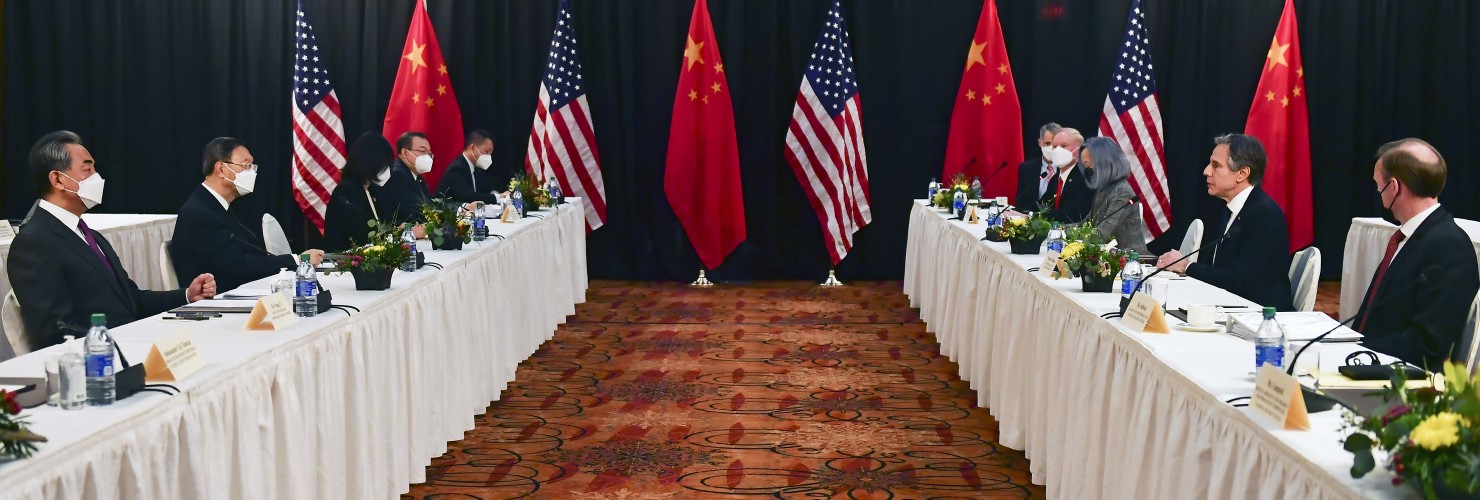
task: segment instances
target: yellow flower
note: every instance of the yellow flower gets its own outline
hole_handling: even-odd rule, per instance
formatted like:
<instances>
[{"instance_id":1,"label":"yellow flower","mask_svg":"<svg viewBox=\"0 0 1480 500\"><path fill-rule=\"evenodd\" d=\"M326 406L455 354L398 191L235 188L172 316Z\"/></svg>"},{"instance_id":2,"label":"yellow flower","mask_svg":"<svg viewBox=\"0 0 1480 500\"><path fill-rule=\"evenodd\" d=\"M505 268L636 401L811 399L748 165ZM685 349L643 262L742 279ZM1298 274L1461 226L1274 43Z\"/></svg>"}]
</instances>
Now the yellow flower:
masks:
<instances>
[{"instance_id":1,"label":"yellow flower","mask_svg":"<svg viewBox=\"0 0 1480 500\"><path fill-rule=\"evenodd\" d=\"M1025 218L1016 217L1007 219L1008 225L1015 226L1021 226L1025 225L1027 221Z\"/></svg>"},{"instance_id":2,"label":"yellow flower","mask_svg":"<svg viewBox=\"0 0 1480 500\"><path fill-rule=\"evenodd\" d=\"M1415 444L1431 451L1455 444L1459 439L1459 425L1464 419L1454 412L1441 412L1426 419L1413 429L1410 434L1409 439Z\"/></svg>"},{"instance_id":3,"label":"yellow flower","mask_svg":"<svg viewBox=\"0 0 1480 500\"><path fill-rule=\"evenodd\" d=\"M383 251L385 250L384 246L380 245L375 245L373 246L372 246L367 249L368 251L377 252Z\"/></svg>"},{"instance_id":4,"label":"yellow flower","mask_svg":"<svg viewBox=\"0 0 1480 500\"><path fill-rule=\"evenodd\" d=\"M1076 241L1076 242L1067 243L1060 254L1061 257L1065 259L1071 259L1080 253L1084 248L1084 243Z\"/></svg>"}]
</instances>

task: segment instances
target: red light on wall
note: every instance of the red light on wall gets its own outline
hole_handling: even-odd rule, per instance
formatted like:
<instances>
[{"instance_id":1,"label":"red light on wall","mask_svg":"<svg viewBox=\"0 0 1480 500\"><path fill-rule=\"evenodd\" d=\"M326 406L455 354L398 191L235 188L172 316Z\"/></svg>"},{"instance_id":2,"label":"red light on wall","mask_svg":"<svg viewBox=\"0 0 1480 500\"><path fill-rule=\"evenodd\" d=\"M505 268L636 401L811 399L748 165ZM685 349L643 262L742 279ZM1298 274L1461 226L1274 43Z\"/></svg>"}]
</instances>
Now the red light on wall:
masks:
<instances>
[{"instance_id":1,"label":"red light on wall","mask_svg":"<svg viewBox=\"0 0 1480 500\"><path fill-rule=\"evenodd\" d=\"M1066 9L1061 0L1046 0L1041 10L1041 15L1044 20L1055 21L1062 19L1066 13Z\"/></svg>"}]
</instances>

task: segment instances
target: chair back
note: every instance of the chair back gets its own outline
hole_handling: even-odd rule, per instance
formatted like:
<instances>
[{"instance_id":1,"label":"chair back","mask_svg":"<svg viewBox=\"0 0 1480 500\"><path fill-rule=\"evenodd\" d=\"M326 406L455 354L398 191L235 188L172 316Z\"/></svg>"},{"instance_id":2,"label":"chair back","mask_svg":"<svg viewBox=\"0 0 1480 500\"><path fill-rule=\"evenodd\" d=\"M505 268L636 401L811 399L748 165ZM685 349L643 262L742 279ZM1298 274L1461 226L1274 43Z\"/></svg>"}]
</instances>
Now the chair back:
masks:
<instances>
[{"instance_id":1,"label":"chair back","mask_svg":"<svg viewBox=\"0 0 1480 500\"><path fill-rule=\"evenodd\" d=\"M285 233L279 222L270 214L264 214L262 220L262 232L264 240L264 247L268 253L275 255L288 255L293 253Z\"/></svg>"},{"instance_id":2,"label":"chair back","mask_svg":"<svg viewBox=\"0 0 1480 500\"><path fill-rule=\"evenodd\" d=\"M1203 234L1203 222L1199 219L1194 219L1189 226L1179 249L1182 255L1188 255L1198 251L1200 247ZM1189 262L1197 262L1199 255L1189 259Z\"/></svg>"},{"instance_id":3,"label":"chair back","mask_svg":"<svg viewBox=\"0 0 1480 500\"><path fill-rule=\"evenodd\" d=\"M166 239L160 243L159 258L159 266L162 280L167 288L180 285L170 251L170 240Z\"/></svg>"},{"instance_id":4,"label":"chair back","mask_svg":"<svg viewBox=\"0 0 1480 500\"><path fill-rule=\"evenodd\" d=\"M1321 255L1319 249L1313 246L1298 252L1294 255L1288 277L1292 288L1292 298L1293 306L1299 311L1310 311L1314 309L1321 267Z\"/></svg>"},{"instance_id":5,"label":"chair back","mask_svg":"<svg viewBox=\"0 0 1480 500\"><path fill-rule=\"evenodd\" d=\"M1477 321L1477 314L1480 314L1480 294L1476 295L1469 310L1463 337L1458 347L1461 351L1454 356L1455 360L1464 362L1469 372L1473 375L1477 370L1477 365L1480 365L1480 321Z\"/></svg>"},{"instance_id":6,"label":"chair back","mask_svg":"<svg viewBox=\"0 0 1480 500\"><path fill-rule=\"evenodd\" d=\"M20 305L13 289L7 292L0 307L0 325L3 325L3 329L15 355L19 356L32 352L21 315Z\"/></svg>"}]
</instances>

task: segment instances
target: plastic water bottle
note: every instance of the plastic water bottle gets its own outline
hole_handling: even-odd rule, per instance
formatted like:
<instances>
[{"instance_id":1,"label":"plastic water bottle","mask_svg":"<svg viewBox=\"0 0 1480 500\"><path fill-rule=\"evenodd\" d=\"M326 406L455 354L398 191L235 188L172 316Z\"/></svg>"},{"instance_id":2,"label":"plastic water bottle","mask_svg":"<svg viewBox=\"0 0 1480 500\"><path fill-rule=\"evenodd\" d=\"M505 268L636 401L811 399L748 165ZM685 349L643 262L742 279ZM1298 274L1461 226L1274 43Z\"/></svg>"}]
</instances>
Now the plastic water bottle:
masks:
<instances>
[{"instance_id":1,"label":"plastic water bottle","mask_svg":"<svg viewBox=\"0 0 1480 500\"><path fill-rule=\"evenodd\" d=\"M1060 227L1058 223L1053 223L1047 237L1047 246L1048 250L1062 253L1065 244L1064 237L1065 236L1064 232Z\"/></svg>"},{"instance_id":2,"label":"plastic water bottle","mask_svg":"<svg viewBox=\"0 0 1480 500\"><path fill-rule=\"evenodd\" d=\"M982 185L978 177L974 177L970 186L971 190L971 195L973 198L977 198L981 196L982 190Z\"/></svg>"},{"instance_id":3,"label":"plastic water bottle","mask_svg":"<svg viewBox=\"0 0 1480 500\"><path fill-rule=\"evenodd\" d=\"M557 205L563 202L562 193L558 184L552 179L549 183L548 192L549 190L551 201Z\"/></svg>"},{"instance_id":4,"label":"plastic water bottle","mask_svg":"<svg viewBox=\"0 0 1480 500\"><path fill-rule=\"evenodd\" d=\"M483 202L476 202L474 211L472 224L473 228L472 233L472 237L473 241L482 241L486 239L488 232L485 219L485 210Z\"/></svg>"},{"instance_id":5,"label":"plastic water bottle","mask_svg":"<svg viewBox=\"0 0 1480 500\"><path fill-rule=\"evenodd\" d=\"M59 406L64 410L79 410L87 405L86 372L85 363L79 343L75 341L75 336L68 335L64 337L63 348L65 352L59 360L60 390Z\"/></svg>"},{"instance_id":6,"label":"plastic water bottle","mask_svg":"<svg viewBox=\"0 0 1480 500\"><path fill-rule=\"evenodd\" d=\"M997 203L996 200L991 200L988 205L986 221L989 228L994 228L1001 225L1001 214L1002 210Z\"/></svg>"},{"instance_id":7,"label":"plastic water bottle","mask_svg":"<svg viewBox=\"0 0 1480 500\"><path fill-rule=\"evenodd\" d=\"M932 178L928 186L928 191L927 200L933 200L940 188L940 184L936 178Z\"/></svg>"},{"instance_id":8,"label":"plastic water bottle","mask_svg":"<svg viewBox=\"0 0 1480 500\"><path fill-rule=\"evenodd\" d=\"M961 192L956 192L953 198L953 213L955 213L959 216L964 216L964 210L966 205L967 195Z\"/></svg>"},{"instance_id":9,"label":"plastic water bottle","mask_svg":"<svg viewBox=\"0 0 1480 500\"><path fill-rule=\"evenodd\" d=\"M1121 274L1122 286L1122 296L1121 301L1128 304L1133 294L1139 286L1144 276L1142 267L1140 263L1138 254L1134 251L1130 251L1126 256L1126 262Z\"/></svg>"},{"instance_id":10,"label":"plastic water bottle","mask_svg":"<svg viewBox=\"0 0 1480 500\"><path fill-rule=\"evenodd\" d=\"M418 251L416 243L416 239L411 225L407 223L404 227L401 238L401 243L406 252L407 256L400 266L400 271L411 272L416 270L416 259Z\"/></svg>"},{"instance_id":11,"label":"plastic water bottle","mask_svg":"<svg viewBox=\"0 0 1480 500\"><path fill-rule=\"evenodd\" d=\"M91 326L85 339L86 356L85 360L87 401L90 406L109 406L115 401L114 349L108 333L105 314L96 313L91 315Z\"/></svg>"},{"instance_id":12,"label":"plastic water bottle","mask_svg":"<svg viewBox=\"0 0 1480 500\"><path fill-rule=\"evenodd\" d=\"M314 268L307 254L303 254L296 272L294 287L295 292L293 304L295 314L300 317L311 317L316 315L318 311L317 289L317 282Z\"/></svg>"},{"instance_id":13,"label":"plastic water bottle","mask_svg":"<svg viewBox=\"0 0 1480 500\"><path fill-rule=\"evenodd\" d=\"M516 213L522 216L524 212L523 208L524 204L523 196L521 192L516 190L511 193L512 206Z\"/></svg>"},{"instance_id":14,"label":"plastic water bottle","mask_svg":"<svg viewBox=\"0 0 1480 500\"><path fill-rule=\"evenodd\" d=\"M1263 320L1256 333L1256 371L1266 363L1278 368L1284 369L1284 360L1286 349L1286 336L1275 320L1276 312L1274 307L1263 307Z\"/></svg>"}]
</instances>

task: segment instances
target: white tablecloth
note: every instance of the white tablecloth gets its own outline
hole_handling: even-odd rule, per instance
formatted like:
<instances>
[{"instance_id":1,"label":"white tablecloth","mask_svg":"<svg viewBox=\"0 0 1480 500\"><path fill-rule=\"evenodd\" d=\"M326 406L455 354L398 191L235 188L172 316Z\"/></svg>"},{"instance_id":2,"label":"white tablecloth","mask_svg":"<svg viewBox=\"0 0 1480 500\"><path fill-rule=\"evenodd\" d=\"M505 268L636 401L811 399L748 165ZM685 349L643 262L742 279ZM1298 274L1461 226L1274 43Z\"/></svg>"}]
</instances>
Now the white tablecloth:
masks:
<instances>
[{"instance_id":1,"label":"white tablecloth","mask_svg":"<svg viewBox=\"0 0 1480 500\"><path fill-rule=\"evenodd\" d=\"M197 323L146 319L113 330L130 361L141 362L155 338L188 329L208 365L177 385L184 393L173 397L145 392L109 407L69 412L44 407L28 411L35 430L51 440L31 459L0 465L0 498L54 499L171 498L395 498L411 484L423 481L429 460L445 452L448 441L459 439L513 378L517 364L532 354L584 297L586 288L585 229L581 201L514 224L490 223L491 232L509 237L466 246L462 251L430 251L426 259L446 268L395 273L390 291L358 292L350 275L321 277L337 303L362 309L351 317L337 310L306 319L282 332L243 332L243 314ZM0 375L39 374L44 350L0 364Z\"/></svg>"},{"instance_id":2,"label":"white tablecloth","mask_svg":"<svg viewBox=\"0 0 1480 500\"><path fill-rule=\"evenodd\" d=\"M1380 471L1358 481L1349 478L1350 457L1341 447L1340 416L1337 410L1314 414L1312 432L1278 431L1223 401L1253 393L1253 345L1225 334L1175 332L1169 335L1133 333L1098 315L1118 310L1119 293L1081 293L1079 280L1050 281L1024 271L1041 263L1042 256L1010 256L1007 243L979 242L985 226L951 221L918 201L913 208L909 229L904 289L940 342L943 353L960 365L960 374L978 393L978 403L997 417L1002 445L1023 451L1031 461L1032 482L1045 485L1049 498L1121 498L1334 499L1358 496L1402 496L1407 490L1394 490ZM1179 308L1191 303L1250 304L1234 295L1191 279L1172 280L1168 308ZM1299 364L1327 359L1313 352L1352 350L1352 345L1315 346Z\"/></svg>"},{"instance_id":3,"label":"white tablecloth","mask_svg":"<svg viewBox=\"0 0 1480 500\"><path fill-rule=\"evenodd\" d=\"M1344 249L1340 297L1340 317L1345 318L1354 314L1358 311L1377 268L1380 264L1390 237L1398 230L1396 226L1380 218L1353 218ZM1469 234L1473 242L1478 259L1480 259L1480 221L1456 219L1456 223Z\"/></svg>"},{"instance_id":4,"label":"white tablecloth","mask_svg":"<svg viewBox=\"0 0 1480 500\"><path fill-rule=\"evenodd\" d=\"M140 288L152 290L165 290L179 288L176 284L163 283L159 270L160 244L172 237L176 216L151 214L84 214L83 218L91 228L101 233L114 248L124 268ZM4 336L3 325L0 325L0 362L13 357L13 350ZM8 276L8 271L0 272L0 298L12 289ZM11 240L0 241L0 258L8 262Z\"/></svg>"}]
</instances>

